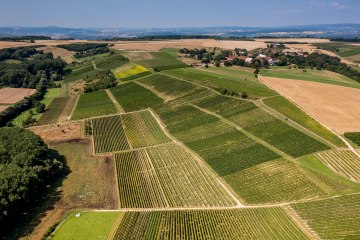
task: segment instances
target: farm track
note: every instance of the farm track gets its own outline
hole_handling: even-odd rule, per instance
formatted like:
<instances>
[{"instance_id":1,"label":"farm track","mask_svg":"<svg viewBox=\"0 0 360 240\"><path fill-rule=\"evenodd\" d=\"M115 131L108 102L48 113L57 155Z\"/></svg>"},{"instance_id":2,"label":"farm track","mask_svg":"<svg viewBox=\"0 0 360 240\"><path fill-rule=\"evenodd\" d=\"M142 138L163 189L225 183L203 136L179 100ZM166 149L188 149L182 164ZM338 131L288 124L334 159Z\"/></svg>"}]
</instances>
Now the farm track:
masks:
<instances>
[{"instance_id":1,"label":"farm track","mask_svg":"<svg viewBox=\"0 0 360 240\"><path fill-rule=\"evenodd\" d=\"M165 101L169 101L174 99L170 97L160 93L157 91L148 86L137 81L138 79L135 81L133 82L140 86L150 91L160 98L164 100Z\"/></svg>"},{"instance_id":2,"label":"farm track","mask_svg":"<svg viewBox=\"0 0 360 240\"><path fill-rule=\"evenodd\" d=\"M105 90L109 97L111 101L112 101L119 113L125 113L125 111L115 98L111 91L108 89Z\"/></svg>"}]
</instances>

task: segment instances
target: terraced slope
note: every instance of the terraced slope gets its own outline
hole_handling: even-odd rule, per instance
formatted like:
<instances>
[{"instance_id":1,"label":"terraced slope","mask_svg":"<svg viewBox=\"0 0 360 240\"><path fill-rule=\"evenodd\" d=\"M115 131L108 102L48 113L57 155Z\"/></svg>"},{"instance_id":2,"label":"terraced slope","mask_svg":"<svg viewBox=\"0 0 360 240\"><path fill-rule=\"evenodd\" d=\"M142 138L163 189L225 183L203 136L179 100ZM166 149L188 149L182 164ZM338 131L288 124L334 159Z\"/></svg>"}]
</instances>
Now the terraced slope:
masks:
<instances>
[{"instance_id":1,"label":"terraced slope","mask_svg":"<svg viewBox=\"0 0 360 240\"><path fill-rule=\"evenodd\" d=\"M322 161L332 169L340 174L353 181L360 182L360 158L352 152L349 150L337 150L339 151L335 151L319 153L318 156Z\"/></svg>"},{"instance_id":2,"label":"terraced slope","mask_svg":"<svg viewBox=\"0 0 360 240\"><path fill-rule=\"evenodd\" d=\"M115 155L117 167L121 207L126 208L175 207L194 207L217 206L234 206L236 203L210 172L199 163L195 156L182 147L174 143L129 152L119 153Z\"/></svg>"},{"instance_id":3,"label":"terraced slope","mask_svg":"<svg viewBox=\"0 0 360 240\"><path fill-rule=\"evenodd\" d=\"M268 208L266 209L216 210L196 211L172 211L150 212L130 212L126 214L117 231L114 240L140 239L225 239L233 240L239 239L309 239L286 214L284 210L280 208Z\"/></svg>"},{"instance_id":4,"label":"terraced slope","mask_svg":"<svg viewBox=\"0 0 360 240\"><path fill-rule=\"evenodd\" d=\"M302 219L323 239L358 239L360 235L360 194L354 194L352 195L344 196L322 200L292 205L292 206Z\"/></svg>"}]
</instances>

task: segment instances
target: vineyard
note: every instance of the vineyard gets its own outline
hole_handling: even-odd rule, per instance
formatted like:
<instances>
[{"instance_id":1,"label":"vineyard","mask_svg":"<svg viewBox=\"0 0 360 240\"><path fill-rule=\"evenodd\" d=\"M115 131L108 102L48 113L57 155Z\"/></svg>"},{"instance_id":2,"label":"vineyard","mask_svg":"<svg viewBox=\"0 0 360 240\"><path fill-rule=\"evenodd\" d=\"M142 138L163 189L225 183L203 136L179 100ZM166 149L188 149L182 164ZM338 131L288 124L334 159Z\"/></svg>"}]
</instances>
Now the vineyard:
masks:
<instances>
[{"instance_id":1,"label":"vineyard","mask_svg":"<svg viewBox=\"0 0 360 240\"><path fill-rule=\"evenodd\" d=\"M163 100L150 91L132 82L130 82L116 87L111 89L112 93L116 99L125 110L126 111L134 111L147 108L153 108L163 103Z\"/></svg>"},{"instance_id":2,"label":"vineyard","mask_svg":"<svg viewBox=\"0 0 360 240\"><path fill-rule=\"evenodd\" d=\"M102 90L98 91L80 95L77 105L73 114L72 119L75 120L93 117L105 115L113 114L117 112L116 108L106 92Z\"/></svg>"},{"instance_id":3,"label":"vineyard","mask_svg":"<svg viewBox=\"0 0 360 240\"><path fill-rule=\"evenodd\" d=\"M205 168L198 163L196 158L186 150L176 144L175 143L129 152L119 153L115 155L118 175L119 187L121 206L125 208L173 207L190 207L213 206L233 206L234 202L217 181L215 177Z\"/></svg>"},{"instance_id":4,"label":"vineyard","mask_svg":"<svg viewBox=\"0 0 360 240\"><path fill-rule=\"evenodd\" d=\"M41 116L37 123L39 125L43 125L57 123L67 104L70 100L70 98L68 97L61 97L57 98L54 98L53 100L46 109L46 110Z\"/></svg>"},{"instance_id":5,"label":"vineyard","mask_svg":"<svg viewBox=\"0 0 360 240\"><path fill-rule=\"evenodd\" d=\"M230 239L228 240L240 239L309 239L296 225L294 221L280 208L265 208L263 209L213 210L191 211L172 211L150 212L130 212L126 213L123 220L118 229L114 238L116 240L141 239Z\"/></svg>"},{"instance_id":6,"label":"vineyard","mask_svg":"<svg viewBox=\"0 0 360 240\"><path fill-rule=\"evenodd\" d=\"M302 219L306 221L309 226L323 239L358 239L360 232L360 194L355 194L333 198L311 202L292 205L292 206Z\"/></svg>"},{"instance_id":7,"label":"vineyard","mask_svg":"<svg viewBox=\"0 0 360 240\"><path fill-rule=\"evenodd\" d=\"M360 158L352 152L348 150L340 150L336 151L319 153L318 156L320 159L332 169L338 173L353 181L360 182Z\"/></svg>"},{"instance_id":8,"label":"vineyard","mask_svg":"<svg viewBox=\"0 0 360 240\"><path fill-rule=\"evenodd\" d=\"M170 54L166 52L151 52L153 59L139 60L135 62L147 68L151 68L155 71L161 71L170 69L181 68L187 67L187 65L180 61Z\"/></svg>"},{"instance_id":9,"label":"vineyard","mask_svg":"<svg viewBox=\"0 0 360 240\"><path fill-rule=\"evenodd\" d=\"M302 156L302 155L327 149L328 147L309 136L290 126L266 112L256 107L251 103L244 104L240 99L237 104L235 100L228 108L220 102L216 104L211 98L202 101L198 104L199 106L216 113L230 120L254 135L272 145L278 149L294 157ZM235 113L234 111L233 107L235 107ZM217 106L219 103L221 106Z\"/></svg>"},{"instance_id":10,"label":"vineyard","mask_svg":"<svg viewBox=\"0 0 360 240\"><path fill-rule=\"evenodd\" d=\"M156 145L171 141L164 133L155 119L149 111L141 111L143 112L138 112L127 114L121 116L126 135L130 142L133 148L137 148Z\"/></svg>"},{"instance_id":11,"label":"vineyard","mask_svg":"<svg viewBox=\"0 0 360 240\"><path fill-rule=\"evenodd\" d=\"M128 142L124 131L122 125L122 121L120 116L116 114L116 116L97 118L92 119L94 145L95 153L105 153L119 151L123 150L130 149L130 146Z\"/></svg>"}]
</instances>

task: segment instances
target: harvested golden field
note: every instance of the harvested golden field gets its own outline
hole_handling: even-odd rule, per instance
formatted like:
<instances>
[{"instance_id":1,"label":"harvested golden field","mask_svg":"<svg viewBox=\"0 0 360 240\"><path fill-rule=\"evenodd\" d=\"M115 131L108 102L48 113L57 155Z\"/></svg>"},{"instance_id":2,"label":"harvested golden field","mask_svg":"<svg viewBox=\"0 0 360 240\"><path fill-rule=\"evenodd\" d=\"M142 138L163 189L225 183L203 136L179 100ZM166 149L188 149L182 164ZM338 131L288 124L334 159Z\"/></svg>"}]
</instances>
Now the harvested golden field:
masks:
<instances>
[{"instance_id":1,"label":"harvested golden field","mask_svg":"<svg viewBox=\"0 0 360 240\"><path fill-rule=\"evenodd\" d=\"M341 57L335 53L330 51L324 50L319 50L320 53L326 54L330 56L337 57L341 59L341 62L349 65L357 65L357 63L351 61L342 57Z\"/></svg>"},{"instance_id":2,"label":"harvested golden field","mask_svg":"<svg viewBox=\"0 0 360 240\"><path fill-rule=\"evenodd\" d=\"M185 47L190 48L215 47L227 49L242 48L246 49L251 50L258 48L265 48L266 46L265 42L249 41L234 41L224 40L202 39L187 39L183 40L149 41L120 41L116 42L114 48L118 49L133 50L153 51L157 51L166 48L183 48Z\"/></svg>"},{"instance_id":3,"label":"harvested golden field","mask_svg":"<svg viewBox=\"0 0 360 240\"><path fill-rule=\"evenodd\" d=\"M12 104L17 102L21 100L25 97L29 96L35 93L36 91L35 89L19 88L4 88L0 89L0 104Z\"/></svg>"},{"instance_id":4,"label":"harvested golden field","mask_svg":"<svg viewBox=\"0 0 360 240\"><path fill-rule=\"evenodd\" d=\"M266 77L262 76L261 80L266 84L281 94L295 103L320 122L340 134L347 132L353 132L360 131L360 109L356 107L360 98L360 89L346 87L321 83L315 82L280 78Z\"/></svg>"},{"instance_id":5,"label":"harvested golden field","mask_svg":"<svg viewBox=\"0 0 360 240\"><path fill-rule=\"evenodd\" d=\"M10 106L11 105L0 105L0 112L4 110Z\"/></svg>"},{"instance_id":6,"label":"harvested golden field","mask_svg":"<svg viewBox=\"0 0 360 240\"><path fill-rule=\"evenodd\" d=\"M76 52L69 51L65 49L60 48L53 46L48 46L46 47L42 47L37 49L39 50L43 50L45 53L50 52L52 53L55 58L58 57L62 58L65 62L70 63L74 61L72 58L72 57L75 53Z\"/></svg>"}]
</instances>

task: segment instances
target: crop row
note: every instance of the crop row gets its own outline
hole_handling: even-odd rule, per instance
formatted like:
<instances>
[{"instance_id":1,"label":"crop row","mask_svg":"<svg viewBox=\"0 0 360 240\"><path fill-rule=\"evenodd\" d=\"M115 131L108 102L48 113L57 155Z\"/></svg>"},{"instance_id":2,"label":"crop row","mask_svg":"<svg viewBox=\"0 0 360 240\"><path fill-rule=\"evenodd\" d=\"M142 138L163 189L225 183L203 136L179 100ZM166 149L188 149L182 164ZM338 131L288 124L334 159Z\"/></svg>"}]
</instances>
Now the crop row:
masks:
<instances>
[{"instance_id":1,"label":"crop row","mask_svg":"<svg viewBox=\"0 0 360 240\"><path fill-rule=\"evenodd\" d=\"M128 212L119 226L114 238L115 240L140 239L201 239L283 239L309 239L281 208L265 208L263 209L248 209L226 210L176 211L146 212Z\"/></svg>"},{"instance_id":2,"label":"crop row","mask_svg":"<svg viewBox=\"0 0 360 240\"><path fill-rule=\"evenodd\" d=\"M354 181L360 182L360 158L352 152L348 150L341 150L337 151L319 153L318 155L321 160L326 164L328 165L334 170L340 174Z\"/></svg>"},{"instance_id":3,"label":"crop row","mask_svg":"<svg viewBox=\"0 0 360 240\"><path fill-rule=\"evenodd\" d=\"M126 134L133 148L138 148L142 147L155 145L171 141L165 134L155 119L149 111L141 111L143 112L138 112L127 114L121 116Z\"/></svg>"},{"instance_id":4,"label":"crop row","mask_svg":"<svg viewBox=\"0 0 360 240\"><path fill-rule=\"evenodd\" d=\"M323 239L358 239L360 235L360 194L354 194L352 195L342 196L328 199L305 203L296 204L292 206L302 219L306 221L309 226Z\"/></svg>"},{"instance_id":5,"label":"crop row","mask_svg":"<svg viewBox=\"0 0 360 240\"><path fill-rule=\"evenodd\" d=\"M164 52L152 52L151 54L153 58L152 59L142 60L137 61L137 63L144 66L148 68L152 68L157 71L161 71L165 70L178 68L182 68L186 67L186 64L178 60L173 56L168 53Z\"/></svg>"},{"instance_id":6,"label":"crop row","mask_svg":"<svg viewBox=\"0 0 360 240\"><path fill-rule=\"evenodd\" d=\"M234 201L217 181L213 174L200 164L194 156L182 147L174 143L160 146L128 152L115 154L118 176L121 207L128 208L171 207L191 207L214 206L234 206Z\"/></svg>"},{"instance_id":7,"label":"crop row","mask_svg":"<svg viewBox=\"0 0 360 240\"><path fill-rule=\"evenodd\" d=\"M119 151L123 150L130 149L130 146L128 142L124 131L122 125L122 121L120 115L106 117L100 118L96 118L92 119L94 145L95 153L105 153Z\"/></svg>"},{"instance_id":8,"label":"crop row","mask_svg":"<svg viewBox=\"0 0 360 240\"><path fill-rule=\"evenodd\" d=\"M37 123L39 125L43 125L57 123L66 106L70 99L69 97L61 97L57 98L54 98L41 116Z\"/></svg>"},{"instance_id":9,"label":"crop row","mask_svg":"<svg viewBox=\"0 0 360 240\"><path fill-rule=\"evenodd\" d=\"M296 157L318 151L327 149L328 147L322 143L305 134L274 117L268 113L256 107L251 103L244 104L243 101L239 100L238 107L238 114L232 108L228 109L225 104L221 110L215 105L208 104L207 101L211 101L211 99L206 99L198 104L198 105L205 108L210 111L216 111L218 114L227 118L231 121L237 124L257 137L267 142L282 151L294 157Z\"/></svg>"},{"instance_id":10,"label":"crop row","mask_svg":"<svg viewBox=\"0 0 360 240\"><path fill-rule=\"evenodd\" d=\"M116 165L118 178L120 199L120 206L123 208L142 208L163 207L167 207L167 203L160 184L158 180L155 172L145 150L134 151L115 154Z\"/></svg>"}]
</instances>

